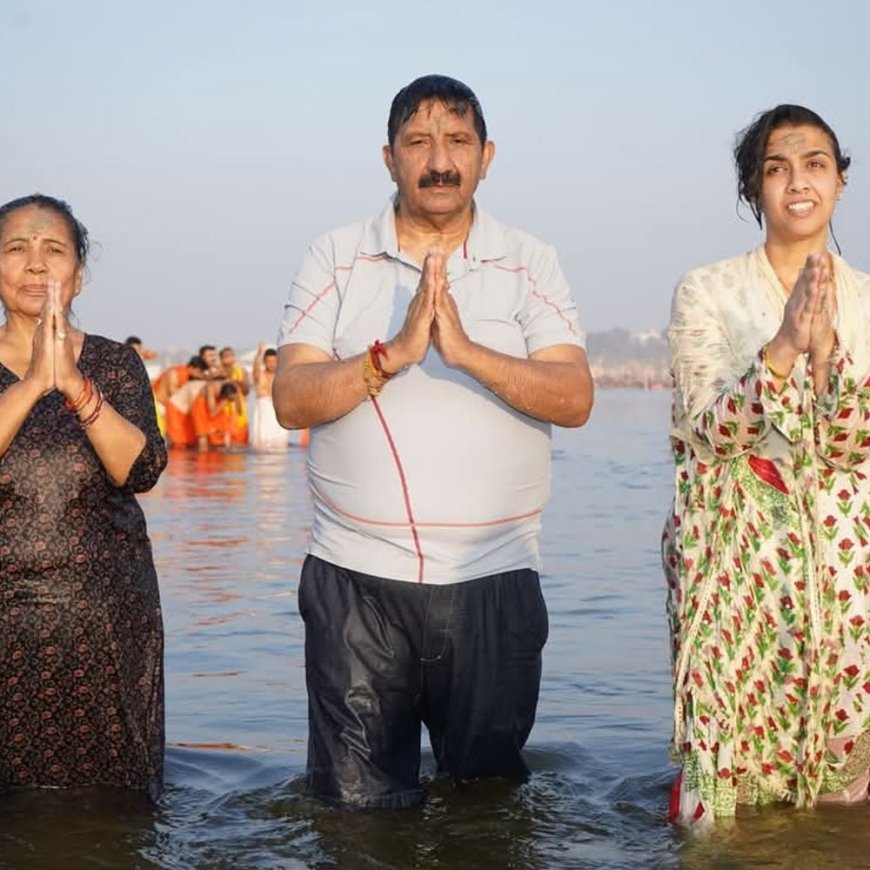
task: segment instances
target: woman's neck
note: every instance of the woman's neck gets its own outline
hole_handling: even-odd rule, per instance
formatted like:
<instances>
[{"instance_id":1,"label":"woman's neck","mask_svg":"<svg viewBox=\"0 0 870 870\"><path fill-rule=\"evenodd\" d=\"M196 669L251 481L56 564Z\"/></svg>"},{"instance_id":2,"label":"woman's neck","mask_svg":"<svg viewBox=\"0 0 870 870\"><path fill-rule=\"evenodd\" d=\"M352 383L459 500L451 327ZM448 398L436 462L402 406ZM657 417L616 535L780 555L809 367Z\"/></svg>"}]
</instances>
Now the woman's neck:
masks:
<instances>
[{"instance_id":1,"label":"woman's neck","mask_svg":"<svg viewBox=\"0 0 870 870\"><path fill-rule=\"evenodd\" d=\"M785 243L767 239L764 246L766 255L776 275L783 286L784 290L788 293L794 288L801 270L805 265L808 256L813 253L827 254L827 234L823 237L816 237L796 242L792 241Z\"/></svg>"},{"instance_id":2,"label":"woman's neck","mask_svg":"<svg viewBox=\"0 0 870 870\"><path fill-rule=\"evenodd\" d=\"M37 318L15 313L6 313L6 320L2 327L2 340L6 344L30 348L33 342L33 337L38 325Z\"/></svg>"}]
</instances>

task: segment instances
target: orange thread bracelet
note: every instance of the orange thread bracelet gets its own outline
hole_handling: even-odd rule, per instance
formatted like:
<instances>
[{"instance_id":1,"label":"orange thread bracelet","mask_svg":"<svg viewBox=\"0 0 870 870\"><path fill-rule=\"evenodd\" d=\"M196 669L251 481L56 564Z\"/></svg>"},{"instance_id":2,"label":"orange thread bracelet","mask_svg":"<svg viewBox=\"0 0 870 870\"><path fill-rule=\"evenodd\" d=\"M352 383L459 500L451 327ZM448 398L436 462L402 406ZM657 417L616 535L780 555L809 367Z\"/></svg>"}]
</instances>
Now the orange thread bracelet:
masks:
<instances>
[{"instance_id":1,"label":"orange thread bracelet","mask_svg":"<svg viewBox=\"0 0 870 870\"><path fill-rule=\"evenodd\" d=\"M381 372L374 366L372 350L368 350L365 355L363 361L363 379L369 396L374 397L378 395L386 382L388 378L385 374Z\"/></svg>"}]
</instances>

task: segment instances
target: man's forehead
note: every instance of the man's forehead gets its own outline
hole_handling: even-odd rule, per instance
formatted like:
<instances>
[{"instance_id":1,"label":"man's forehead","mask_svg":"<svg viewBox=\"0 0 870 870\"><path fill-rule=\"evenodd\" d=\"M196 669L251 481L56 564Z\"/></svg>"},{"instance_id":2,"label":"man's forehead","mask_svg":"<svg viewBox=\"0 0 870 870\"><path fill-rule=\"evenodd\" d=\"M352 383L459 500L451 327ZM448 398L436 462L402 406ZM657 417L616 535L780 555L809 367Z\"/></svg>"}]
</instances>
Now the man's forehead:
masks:
<instances>
[{"instance_id":1,"label":"man's forehead","mask_svg":"<svg viewBox=\"0 0 870 870\"><path fill-rule=\"evenodd\" d=\"M436 98L430 98L419 103L416 109L412 112L402 126L409 127L418 124L424 124L434 121L441 123L455 121L457 126L473 126L473 118L468 106L462 106L452 103L448 103Z\"/></svg>"}]
</instances>

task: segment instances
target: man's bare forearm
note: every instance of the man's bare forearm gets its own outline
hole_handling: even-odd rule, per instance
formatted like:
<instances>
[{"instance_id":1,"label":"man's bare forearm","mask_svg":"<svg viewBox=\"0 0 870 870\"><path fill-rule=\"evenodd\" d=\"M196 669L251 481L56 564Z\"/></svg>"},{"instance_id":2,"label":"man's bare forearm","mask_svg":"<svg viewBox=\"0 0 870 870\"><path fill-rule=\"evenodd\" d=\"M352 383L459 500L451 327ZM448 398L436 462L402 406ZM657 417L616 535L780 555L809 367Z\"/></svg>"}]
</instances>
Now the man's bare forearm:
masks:
<instances>
[{"instance_id":1,"label":"man's bare forearm","mask_svg":"<svg viewBox=\"0 0 870 870\"><path fill-rule=\"evenodd\" d=\"M549 349L526 359L510 356L472 342L459 367L486 387L512 408L534 418L565 427L580 427L587 421L593 402L594 390L584 351L580 348L560 347L556 354Z\"/></svg>"},{"instance_id":2,"label":"man's bare forearm","mask_svg":"<svg viewBox=\"0 0 870 870\"><path fill-rule=\"evenodd\" d=\"M278 367L272 386L272 396L277 418L282 426L289 429L308 428L335 420L345 415L367 399L368 393L363 376L363 354L339 362L314 349L291 345L280 348L278 355Z\"/></svg>"}]
</instances>

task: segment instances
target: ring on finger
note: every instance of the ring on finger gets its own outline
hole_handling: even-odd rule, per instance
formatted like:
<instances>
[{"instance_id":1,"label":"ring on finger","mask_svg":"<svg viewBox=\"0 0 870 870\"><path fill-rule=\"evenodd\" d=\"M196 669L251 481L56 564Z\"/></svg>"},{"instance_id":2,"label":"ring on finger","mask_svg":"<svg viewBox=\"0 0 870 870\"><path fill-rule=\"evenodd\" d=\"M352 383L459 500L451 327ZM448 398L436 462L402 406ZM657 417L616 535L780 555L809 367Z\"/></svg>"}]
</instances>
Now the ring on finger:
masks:
<instances>
[{"instance_id":1,"label":"ring on finger","mask_svg":"<svg viewBox=\"0 0 870 870\"><path fill-rule=\"evenodd\" d=\"M63 332L58 332L56 335L57 340L63 342L61 341L65 341L67 337L67 333Z\"/></svg>"}]
</instances>

